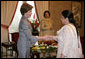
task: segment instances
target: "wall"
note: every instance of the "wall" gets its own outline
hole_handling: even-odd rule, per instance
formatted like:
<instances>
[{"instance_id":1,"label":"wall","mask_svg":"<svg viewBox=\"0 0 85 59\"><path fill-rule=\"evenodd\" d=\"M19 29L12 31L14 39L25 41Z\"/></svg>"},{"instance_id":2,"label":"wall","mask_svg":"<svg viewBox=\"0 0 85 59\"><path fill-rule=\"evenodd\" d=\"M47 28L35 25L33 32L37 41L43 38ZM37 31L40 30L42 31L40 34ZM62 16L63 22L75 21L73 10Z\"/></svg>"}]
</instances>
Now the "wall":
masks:
<instances>
[{"instance_id":1,"label":"wall","mask_svg":"<svg viewBox=\"0 0 85 59\"><path fill-rule=\"evenodd\" d=\"M80 34L81 35L79 36L84 37L84 1L82 1L82 22L80 30L79 28Z\"/></svg>"},{"instance_id":2,"label":"wall","mask_svg":"<svg viewBox=\"0 0 85 59\"><path fill-rule=\"evenodd\" d=\"M48 1L36 1L37 13L38 11L39 19L42 20L43 18L43 14L45 10L48 10Z\"/></svg>"},{"instance_id":3,"label":"wall","mask_svg":"<svg viewBox=\"0 0 85 59\"><path fill-rule=\"evenodd\" d=\"M54 23L53 24L54 29L55 31L55 35L57 30L58 31L61 27L62 26L63 26L60 20L61 16L61 12L66 9L71 10L71 1L49 1L49 9L51 13L51 17Z\"/></svg>"}]
</instances>

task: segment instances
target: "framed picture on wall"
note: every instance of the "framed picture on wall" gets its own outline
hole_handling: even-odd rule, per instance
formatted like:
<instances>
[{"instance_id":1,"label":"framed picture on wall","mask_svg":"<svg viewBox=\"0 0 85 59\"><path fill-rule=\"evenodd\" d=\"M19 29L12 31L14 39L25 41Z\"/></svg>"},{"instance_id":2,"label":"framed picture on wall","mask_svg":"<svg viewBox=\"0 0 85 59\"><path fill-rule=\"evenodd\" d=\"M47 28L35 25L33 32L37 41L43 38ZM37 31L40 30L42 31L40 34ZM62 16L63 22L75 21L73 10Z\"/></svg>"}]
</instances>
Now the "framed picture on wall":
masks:
<instances>
[{"instance_id":1,"label":"framed picture on wall","mask_svg":"<svg viewBox=\"0 0 85 59\"><path fill-rule=\"evenodd\" d=\"M80 28L81 27L82 19L81 14L82 16L81 12L82 12L81 8L82 9L81 7L82 1L72 1L72 11L74 15L74 19L76 22L77 27Z\"/></svg>"}]
</instances>

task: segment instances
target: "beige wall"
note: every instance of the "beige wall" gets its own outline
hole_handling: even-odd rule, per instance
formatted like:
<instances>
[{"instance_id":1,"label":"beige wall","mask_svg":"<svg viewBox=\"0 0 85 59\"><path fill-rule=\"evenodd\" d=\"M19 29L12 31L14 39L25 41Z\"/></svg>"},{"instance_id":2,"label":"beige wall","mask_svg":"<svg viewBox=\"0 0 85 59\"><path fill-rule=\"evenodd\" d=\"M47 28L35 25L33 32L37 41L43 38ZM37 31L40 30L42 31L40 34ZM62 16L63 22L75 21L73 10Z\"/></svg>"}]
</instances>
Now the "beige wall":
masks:
<instances>
[{"instance_id":1,"label":"beige wall","mask_svg":"<svg viewBox=\"0 0 85 59\"><path fill-rule=\"evenodd\" d=\"M71 10L71 1L50 1L49 4L49 9L51 13L51 17L54 23L53 22L54 31L55 29L55 33L56 35L56 31L57 31L61 28L62 24L60 20L61 16L61 12L66 9Z\"/></svg>"},{"instance_id":2,"label":"beige wall","mask_svg":"<svg viewBox=\"0 0 85 59\"><path fill-rule=\"evenodd\" d=\"M43 14L45 10L48 10L48 4L49 6L48 1L36 1L37 13L38 11L39 19L42 20L43 18Z\"/></svg>"}]
</instances>

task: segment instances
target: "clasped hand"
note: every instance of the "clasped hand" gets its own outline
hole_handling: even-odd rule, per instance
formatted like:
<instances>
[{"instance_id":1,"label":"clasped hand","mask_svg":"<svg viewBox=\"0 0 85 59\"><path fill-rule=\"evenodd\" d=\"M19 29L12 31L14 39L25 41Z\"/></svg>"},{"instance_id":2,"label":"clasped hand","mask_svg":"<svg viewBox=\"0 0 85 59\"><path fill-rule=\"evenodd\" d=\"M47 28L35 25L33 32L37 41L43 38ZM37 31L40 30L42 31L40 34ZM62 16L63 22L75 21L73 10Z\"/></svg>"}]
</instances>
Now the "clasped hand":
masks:
<instances>
[{"instance_id":1,"label":"clasped hand","mask_svg":"<svg viewBox=\"0 0 85 59\"><path fill-rule=\"evenodd\" d=\"M53 38L53 36L47 35L45 36L36 36L36 38L38 38L40 40L52 40Z\"/></svg>"}]
</instances>

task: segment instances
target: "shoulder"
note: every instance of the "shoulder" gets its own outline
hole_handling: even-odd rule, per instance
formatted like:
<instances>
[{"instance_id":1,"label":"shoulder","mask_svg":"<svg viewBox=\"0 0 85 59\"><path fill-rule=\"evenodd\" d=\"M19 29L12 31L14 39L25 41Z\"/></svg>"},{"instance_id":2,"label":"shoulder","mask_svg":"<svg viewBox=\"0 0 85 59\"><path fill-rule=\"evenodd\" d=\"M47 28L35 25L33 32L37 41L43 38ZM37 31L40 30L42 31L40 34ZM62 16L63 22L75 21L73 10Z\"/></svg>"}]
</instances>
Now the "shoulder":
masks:
<instances>
[{"instance_id":1,"label":"shoulder","mask_svg":"<svg viewBox=\"0 0 85 59\"><path fill-rule=\"evenodd\" d=\"M65 25L62 27L61 28L58 32L57 30L57 34L60 33L66 32L70 30L69 29L68 25Z\"/></svg>"},{"instance_id":2,"label":"shoulder","mask_svg":"<svg viewBox=\"0 0 85 59\"><path fill-rule=\"evenodd\" d=\"M63 26L63 31L66 32L71 33L72 32L72 28L68 25L64 25L66 26Z\"/></svg>"},{"instance_id":3,"label":"shoulder","mask_svg":"<svg viewBox=\"0 0 85 59\"><path fill-rule=\"evenodd\" d=\"M60 29L63 30L69 29L68 26L69 25L65 25Z\"/></svg>"},{"instance_id":4,"label":"shoulder","mask_svg":"<svg viewBox=\"0 0 85 59\"><path fill-rule=\"evenodd\" d=\"M63 25L63 29L72 30L76 30L75 26L71 24L69 24L64 26Z\"/></svg>"}]
</instances>

